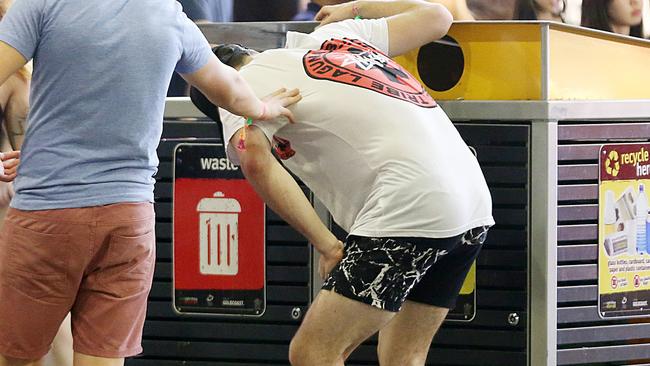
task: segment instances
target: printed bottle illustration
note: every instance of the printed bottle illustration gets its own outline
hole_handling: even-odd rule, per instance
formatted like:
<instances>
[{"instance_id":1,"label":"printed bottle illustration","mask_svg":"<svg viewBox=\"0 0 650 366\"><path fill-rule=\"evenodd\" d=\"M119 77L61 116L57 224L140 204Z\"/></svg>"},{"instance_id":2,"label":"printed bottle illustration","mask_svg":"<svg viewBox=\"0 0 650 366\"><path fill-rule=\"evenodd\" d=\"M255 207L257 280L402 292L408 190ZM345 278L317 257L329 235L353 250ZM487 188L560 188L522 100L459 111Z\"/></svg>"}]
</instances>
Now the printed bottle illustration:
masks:
<instances>
[{"instance_id":1,"label":"printed bottle illustration","mask_svg":"<svg viewBox=\"0 0 650 366\"><path fill-rule=\"evenodd\" d=\"M645 192L645 188L643 184L639 184L639 193L636 202L636 241L637 251L639 254L643 254L647 253L647 236L646 225L648 209L648 200L647 196Z\"/></svg>"},{"instance_id":2,"label":"printed bottle illustration","mask_svg":"<svg viewBox=\"0 0 650 366\"><path fill-rule=\"evenodd\" d=\"M233 276L238 274L238 221L241 210L240 202L231 198L226 198L222 192L216 192L212 198L203 198L196 207L199 214L199 227L200 273L207 275L226 275Z\"/></svg>"}]
</instances>

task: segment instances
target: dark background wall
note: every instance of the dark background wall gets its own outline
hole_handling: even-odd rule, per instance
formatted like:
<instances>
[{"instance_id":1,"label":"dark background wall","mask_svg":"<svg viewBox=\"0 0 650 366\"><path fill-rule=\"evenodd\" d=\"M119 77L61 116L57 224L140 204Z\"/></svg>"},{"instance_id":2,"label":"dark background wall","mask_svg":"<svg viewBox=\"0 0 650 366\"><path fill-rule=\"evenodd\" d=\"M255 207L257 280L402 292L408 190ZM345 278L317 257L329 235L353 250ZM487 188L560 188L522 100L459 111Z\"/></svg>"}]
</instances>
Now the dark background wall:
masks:
<instances>
[{"instance_id":1,"label":"dark background wall","mask_svg":"<svg viewBox=\"0 0 650 366\"><path fill-rule=\"evenodd\" d=\"M234 3L234 17L235 21L284 21L292 19L297 12L299 4L299 0L273 0L271 7L271 2L267 0L236 0Z\"/></svg>"}]
</instances>

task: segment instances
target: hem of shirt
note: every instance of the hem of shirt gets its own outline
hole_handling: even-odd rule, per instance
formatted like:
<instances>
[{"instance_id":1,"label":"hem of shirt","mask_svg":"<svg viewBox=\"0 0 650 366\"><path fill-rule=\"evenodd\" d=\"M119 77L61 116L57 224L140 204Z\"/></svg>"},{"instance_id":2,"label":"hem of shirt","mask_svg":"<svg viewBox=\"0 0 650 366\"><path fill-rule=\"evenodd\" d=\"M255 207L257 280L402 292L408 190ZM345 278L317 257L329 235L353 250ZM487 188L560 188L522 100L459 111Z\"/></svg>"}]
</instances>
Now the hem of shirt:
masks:
<instances>
[{"instance_id":1,"label":"hem of shirt","mask_svg":"<svg viewBox=\"0 0 650 366\"><path fill-rule=\"evenodd\" d=\"M194 66L186 68L180 67L182 68L175 68L174 71L180 74L182 74L187 75L192 74L198 71L207 65L210 61L212 56L214 56L214 55L210 47L208 45L209 53L206 53L207 57L196 65L201 65L199 66Z\"/></svg>"},{"instance_id":2,"label":"hem of shirt","mask_svg":"<svg viewBox=\"0 0 650 366\"><path fill-rule=\"evenodd\" d=\"M54 209L77 208L102 206L119 203L148 202L154 203L153 194L125 194L69 200L48 200L28 198L21 198L19 194L12 199L10 207L20 210L27 211L47 210Z\"/></svg>"},{"instance_id":3,"label":"hem of shirt","mask_svg":"<svg viewBox=\"0 0 650 366\"><path fill-rule=\"evenodd\" d=\"M455 237L464 233L474 228L484 226L493 226L495 222L492 216L489 216L474 220L469 223L457 228L440 230L425 230L403 229L389 229L377 230L355 229L350 232L350 235L379 238L384 237L417 237L438 239Z\"/></svg>"},{"instance_id":4,"label":"hem of shirt","mask_svg":"<svg viewBox=\"0 0 650 366\"><path fill-rule=\"evenodd\" d=\"M1 36L0 37L0 41L8 45L19 53L24 58L29 61L32 58L31 55L27 55L27 53L22 49L15 44L21 43L20 42L20 40L12 38L11 36L3 35Z\"/></svg>"}]
</instances>

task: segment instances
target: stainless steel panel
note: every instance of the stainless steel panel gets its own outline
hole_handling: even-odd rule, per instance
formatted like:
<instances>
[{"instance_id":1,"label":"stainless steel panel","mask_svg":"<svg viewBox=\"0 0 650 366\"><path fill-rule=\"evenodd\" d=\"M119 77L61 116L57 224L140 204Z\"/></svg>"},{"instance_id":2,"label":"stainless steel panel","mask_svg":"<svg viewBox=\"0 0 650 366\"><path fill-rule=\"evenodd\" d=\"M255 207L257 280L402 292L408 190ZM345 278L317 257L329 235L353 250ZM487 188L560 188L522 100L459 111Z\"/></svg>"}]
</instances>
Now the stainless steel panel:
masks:
<instances>
[{"instance_id":1,"label":"stainless steel panel","mask_svg":"<svg viewBox=\"0 0 650 366\"><path fill-rule=\"evenodd\" d=\"M189 97L167 97L166 100L164 112L164 119L176 119L181 118L185 119L196 118L206 118L206 116L195 107L191 102Z\"/></svg>"},{"instance_id":2,"label":"stainless steel panel","mask_svg":"<svg viewBox=\"0 0 650 366\"><path fill-rule=\"evenodd\" d=\"M564 262L591 261L596 261L598 254L598 248L597 244L589 244L585 245L574 245L558 246L558 262L560 263Z\"/></svg>"},{"instance_id":3,"label":"stainless steel panel","mask_svg":"<svg viewBox=\"0 0 650 366\"><path fill-rule=\"evenodd\" d=\"M565 201L573 201L594 200L598 199L598 184L580 184L578 185L562 185L558 187L558 201L562 202Z\"/></svg>"},{"instance_id":4,"label":"stainless steel panel","mask_svg":"<svg viewBox=\"0 0 650 366\"><path fill-rule=\"evenodd\" d=\"M592 180L598 180L598 164L586 164L584 165L565 165L559 166L558 171L558 180L561 182L577 181Z\"/></svg>"},{"instance_id":5,"label":"stainless steel panel","mask_svg":"<svg viewBox=\"0 0 650 366\"><path fill-rule=\"evenodd\" d=\"M453 121L497 121L501 123L507 121L524 123L532 121L539 123L545 123L549 121L587 121L637 120L642 121L650 119L650 100L630 100L626 101L440 101L439 103Z\"/></svg>"},{"instance_id":6,"label":"stainless steel panel","mask_svg":"<svg viewBox=\"0 0 650 366\"><path fill-rule=\"evenodd\" d=\"M558 288L558 303L581 302L594 302L598 301L598 285L587 285L585 286L570 286Z\"/></svg>"},{"instance_id":7,"label":"stainless steel panel","mask_svg":"<svg viewBox=\"0 0 650 366\"><path fill-rule=\"evenodd\" d=\"M535 366L556 366L557 294L557 189L558 172L557 165L557 122L539 122L532 123L531 140L531 168L530 189L531 193L530 212L530 233L531 237L530 254L530 275L528 283L530 294L530 311L529 362Z\"/></svg>"},{"instance_id":8,"label":"stainless steel panel","mask_svg":"<svg viewBox=\"0 0 650 366\"><path fill-rule=\"evenodd\" d=\"M605 322L598 316L598 309L596 304L592 306L583 306L567 308L559 308L557 312L557 316L558 324L562 325L563 324L584 323L589 322L589 323L596 322Z\"/></svg>"},{"instance_id":9,"label":"stainless steel panel","mask_svg":"<svg viewBox=\"0 0 650 366\"><path fill-rule=\"evenodd\" d=\"M582 205L560 206L558 209L558 222L571 221L594 221L598 219L598 204L590 204L588 205Z\"/></svg>"},{"instance_id":10,"label":"stainless steel panel","mask_svg":"<svg viewBox=\"0 0 650 366\"><path fill-rule=\"evenodd\" d=\"M625 345L598 347L586 347L578 349L570 349L558 351L558 365L587 364L603 363L612 361L635 360L644 360L650 358L650 344L636 344L634 345Z\"/></svg>"},{"instance_id":11,"label":"stainless steel panel","mask_svg":"<svg viewBox=\"0 0 650 366\"><path fill-rule=\"evenodd\" d=\"M585 281L590 280L596 281L598 269L596 264L583 264L579 265L570 265L560 266L557 270L557 278L558 282L581 281Z\"/></svg>"},{"instance_id":12,"label":"stainless steel panel","mask_svg":"<svg viewBox=\"0 0 650 366\"><path fill-rule=\"evenodd\" d=\"M607 124L592 124L570 125L564 125L559 128L559 140L585 141L608 141L629 139L635 141L650 138L650 123L609 123ZM646 106L648 115L650 115L650 100Z\"/></svg>"},{"instance_id":13,"label":"stainless steel panel","mask_svg":"<svg viewBox=\"0 0 650 366\"><path fill-rule=\"evenodd\" d=\"M314 22L246 22L244 23L210 23L200 24L199 27L210 43L214 44L233 43L238 43L260 51L273 48L280 48L284 47L286 40L286 32L291 31L306 33L313 31L318 23Z\"/></svg>"},{"instance_id":14,"label":"stainless steel panel","mask_svg":"<svg viewBox=\"0 0 650 366\"><path fill-rule=\"evenodd\" d=\"M599 151L601 144L595 144L591 145L587 144L581 144L579 145L563 145L559 146L559 161L591 160L597 160Z\"/></svg>"},{"instance_id":15,"label":"stainless steel panel","mask_svg":"<svg viewBox=\"0 0 650 366\"><path fill-rule=\"evenodd\" d=\"M626 324L622 325L617 325L562 329L558 331L558 345L568 344L585 343L610 342L613 340L620 341L646 338L650 333L650 324Z\"/></svg>"},{"instance_id":16,"label":"stainless steel panel","mask_svg":"<svg viewBox=\"0 0 650 366\"><path fill-rule=\"evenodd\" d=\"M557 237L558 241L587 241L596 242L597 240L598 230L597 225L593 224L587 225L558 225L557 231L558 235Z\"/></svg>"}]
</instances>

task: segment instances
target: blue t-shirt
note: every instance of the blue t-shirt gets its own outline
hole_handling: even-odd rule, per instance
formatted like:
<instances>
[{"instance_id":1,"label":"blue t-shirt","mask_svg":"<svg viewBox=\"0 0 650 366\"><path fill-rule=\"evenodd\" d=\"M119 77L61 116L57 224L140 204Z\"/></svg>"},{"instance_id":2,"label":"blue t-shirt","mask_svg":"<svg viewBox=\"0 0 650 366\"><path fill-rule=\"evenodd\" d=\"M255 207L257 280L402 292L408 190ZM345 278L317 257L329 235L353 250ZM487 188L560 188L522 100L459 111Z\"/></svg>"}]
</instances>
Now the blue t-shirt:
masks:
<instances>
[{"instance_id":1,"label":"blue t-shirt","mask_svg":"<svg viewBox=\"0 0 650 366\"><path fill-rule=\"evenodd\" d=\"M153 201L154 176L158 165L156 150L161 135L165 96L172 72L192 73L204 66L213 55L208 43L196 26L185 15L176 1L170 0L17 0L0 24L0 40L12 46L26 58L34 60L31 94L31 110L17 178L15 184L16 194L10 206L20 209L29 210L95 206L121 202L136 202Z\"/></svg>"}]
</instances>

